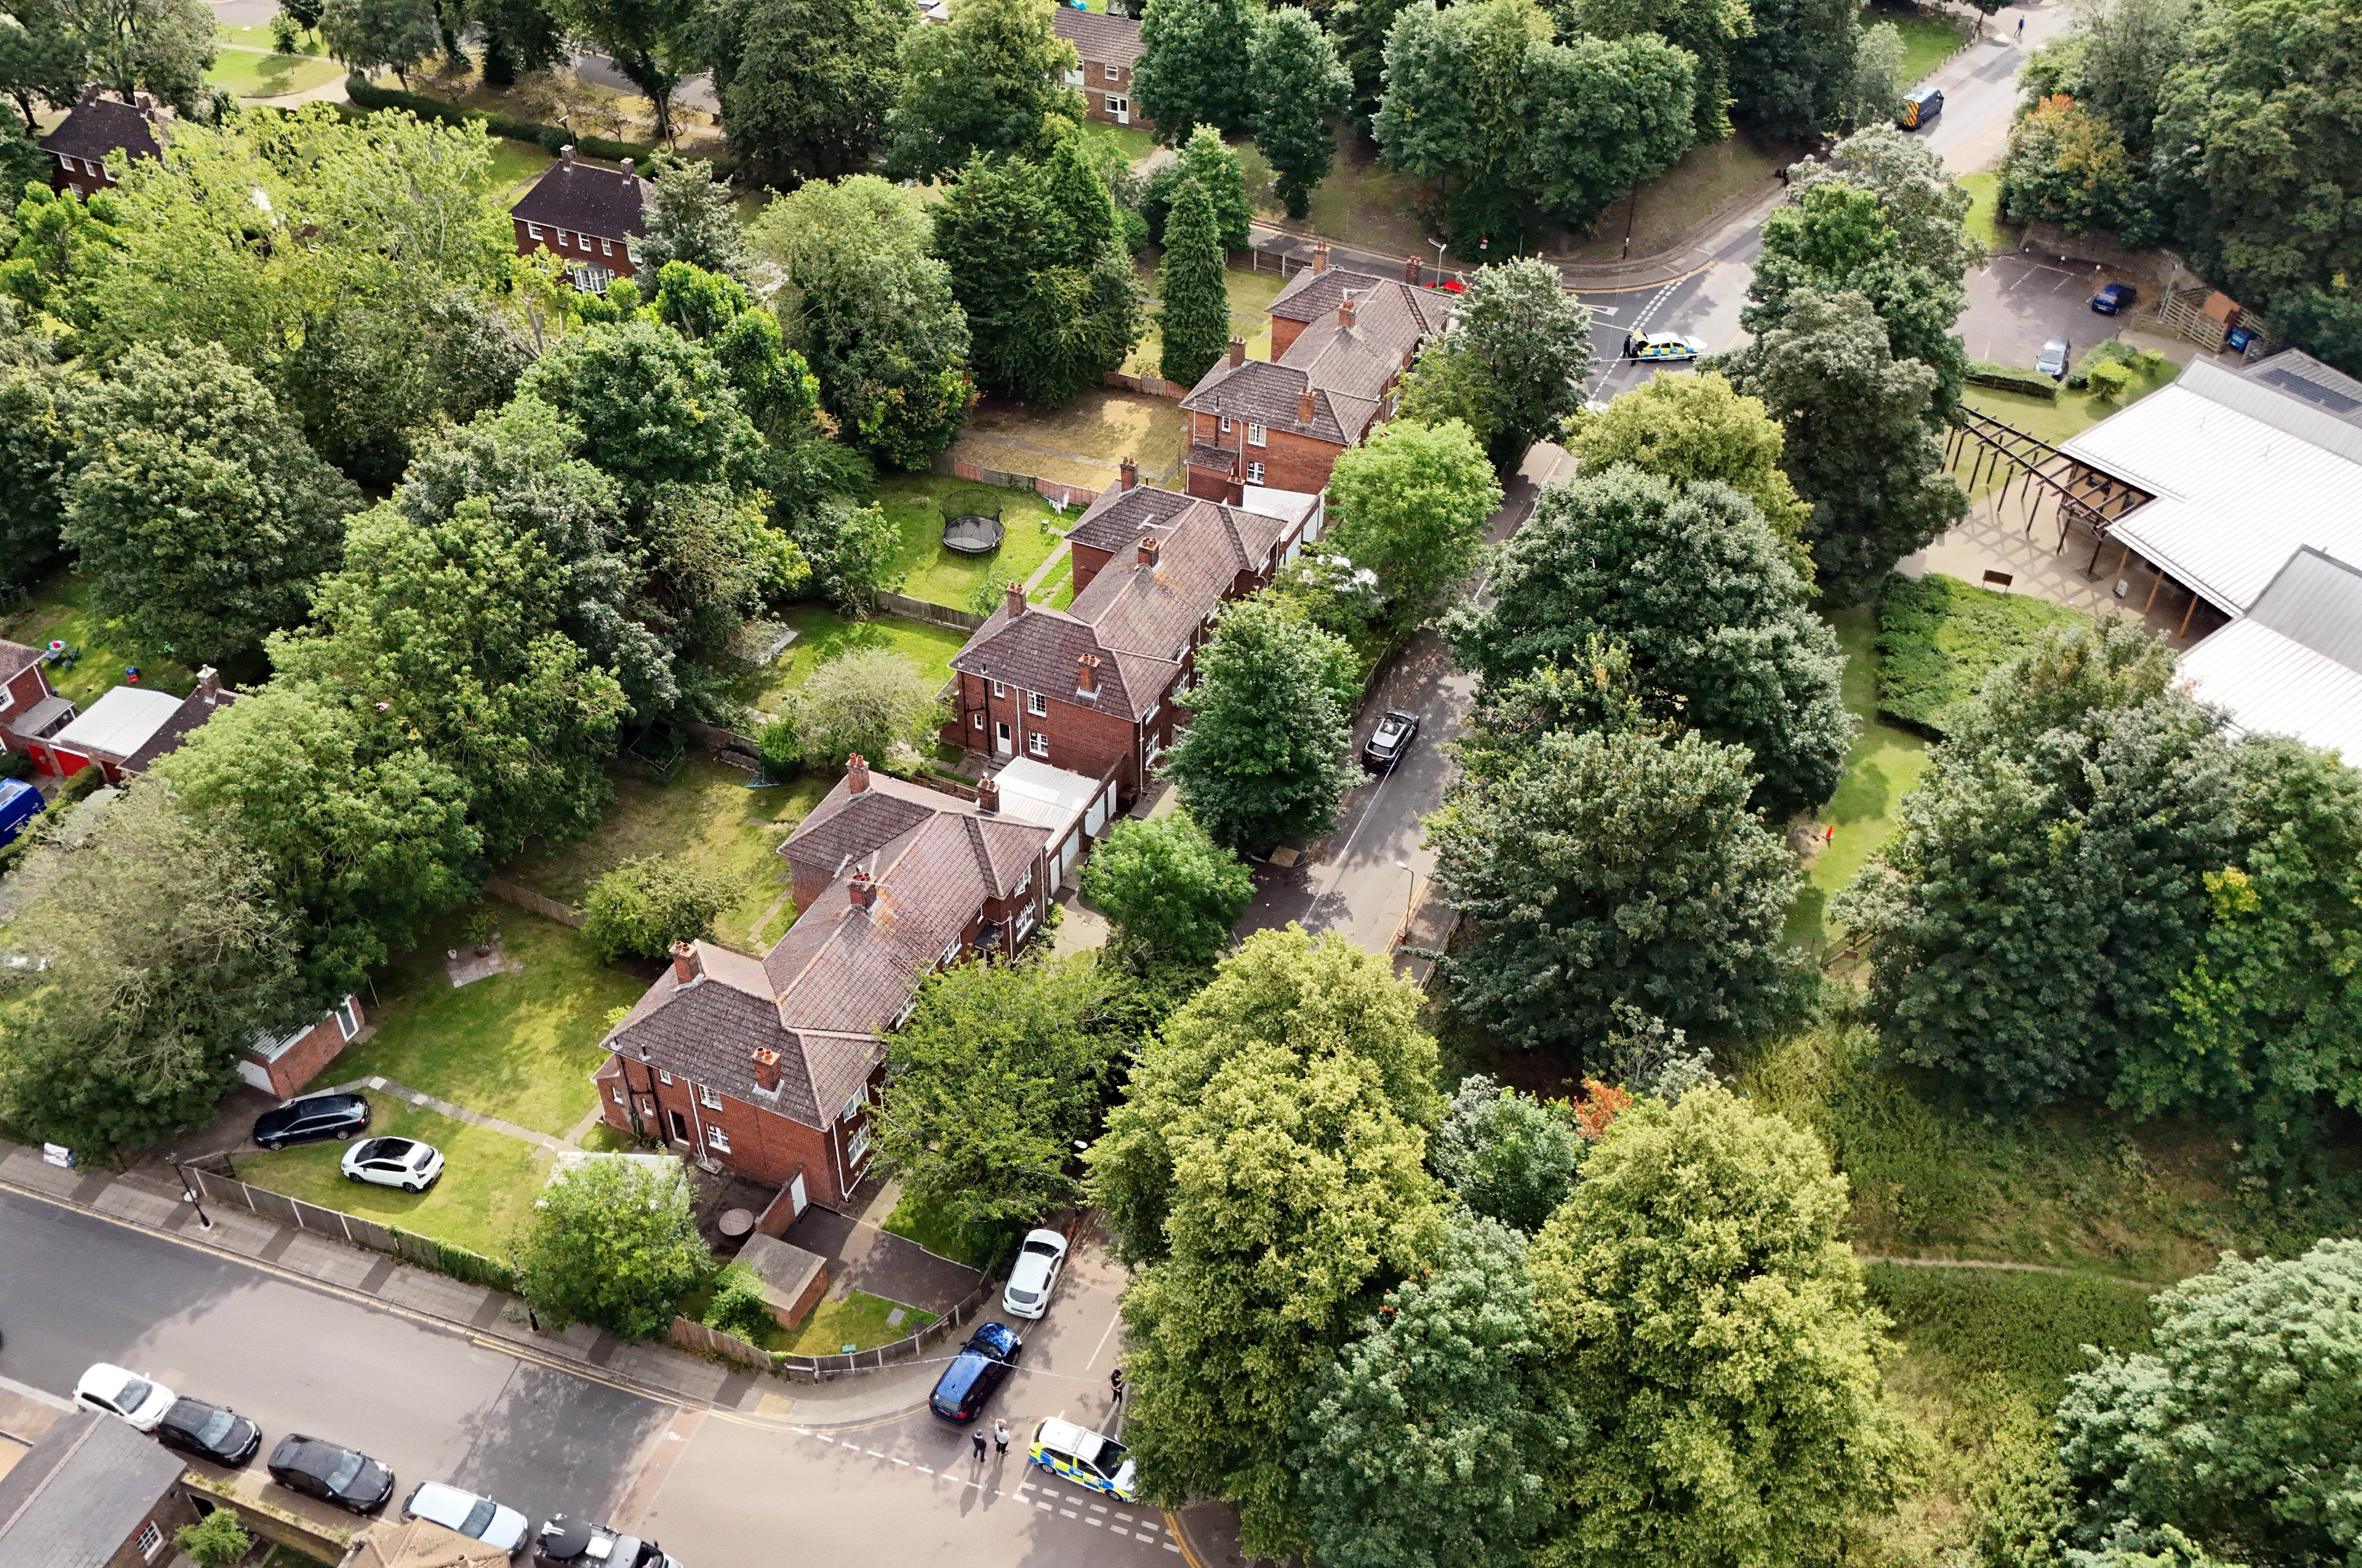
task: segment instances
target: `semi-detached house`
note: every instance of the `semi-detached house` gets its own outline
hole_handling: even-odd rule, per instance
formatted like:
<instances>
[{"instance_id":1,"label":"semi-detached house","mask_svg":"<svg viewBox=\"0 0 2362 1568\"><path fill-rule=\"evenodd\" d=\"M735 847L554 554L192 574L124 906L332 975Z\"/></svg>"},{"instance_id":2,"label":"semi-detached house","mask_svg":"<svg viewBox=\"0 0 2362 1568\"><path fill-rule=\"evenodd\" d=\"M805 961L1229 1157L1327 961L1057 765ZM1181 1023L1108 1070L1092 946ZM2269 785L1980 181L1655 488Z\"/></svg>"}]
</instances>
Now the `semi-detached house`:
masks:
<instances>
[{"instance_id":1,"label":"semi-detached house","mask_svg":"<svg viewBox=\"0 0 2362 1568\"><path fill-rule=\"evenodd\" d=\"M1087 117L1100 123L1153 129L1152 123L1136 110L1131 98L1133 69L1142 50L1141 22L1135 18L1076 10L1062 5L1053 10L1053 26L1057 37L1076 48L1078 66L1065 74L1065 83L1084 93Z\"/></svg>"},{"instance_id":2,"label":"semi-detached house","mask_svg":"<svg viewBox=\"0 0 2362 1568\"><path fill-rule=\"evenodd\" d=\"M566 265L568 278L581 291L602 293L614 278L635 278L640 267L639 246L646 232L646 210L654 203L653 184L636 175L632 159L622 159L620 172L579 161L571 146L562 148L558 159L511 209L518 255L526 257L542 248L554 252Z\"/></svg>"}]
</instances>

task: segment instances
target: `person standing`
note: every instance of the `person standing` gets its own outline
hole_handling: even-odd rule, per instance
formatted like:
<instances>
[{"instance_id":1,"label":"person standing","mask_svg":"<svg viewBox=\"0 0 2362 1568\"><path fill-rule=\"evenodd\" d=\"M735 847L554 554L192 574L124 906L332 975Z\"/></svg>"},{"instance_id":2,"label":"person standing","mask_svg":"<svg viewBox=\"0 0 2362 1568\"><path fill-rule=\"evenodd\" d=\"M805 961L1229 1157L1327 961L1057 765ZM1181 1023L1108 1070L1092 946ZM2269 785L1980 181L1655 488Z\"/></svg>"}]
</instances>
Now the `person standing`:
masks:
<instances>
[{"instance_id":1,"label":"person standing","mask_svg":"<svg viewBox=\"0 0 2362 1568\"><path fill-rule=\"evenodd\" d=\"M1113 1400L1120 1402L1124 1398L1124 1383L1123 1373L1120 1365L1111 1369L1110 1381Z\"/></svg>"},{"instance_id":2,"label":"person standing","mask_svg":"<svg viewBox=\"0 0 2362 1568\"><path fill-rule=\"evenodd\" d=\"M986 1456L986 1437L980 1430L972 1432L974 1458L980 1465Z\"/></svg>"},{"instance_id":3,"label":"person standing","mask_svg":"<svg viewBox=\"0 0 2362 1568\"><path fill-rule=\"evenodd\" d=\"M2016 28L2016 37L2019 47L2023 46L2025 19L2022 15L2017 20Z\"/></svg>"},{"instance_id":4,"label":"person standing","mask_svg":"<svg viewBox=\"0 0 2362 1568\"><path fill-rule=\"evenodd\" d=\"M1005 1457L1009 1448L1010 1433L1005 1420L997 1417L994 1423L993 1437L997 1455Z\"/></svg>"}]
</instances>

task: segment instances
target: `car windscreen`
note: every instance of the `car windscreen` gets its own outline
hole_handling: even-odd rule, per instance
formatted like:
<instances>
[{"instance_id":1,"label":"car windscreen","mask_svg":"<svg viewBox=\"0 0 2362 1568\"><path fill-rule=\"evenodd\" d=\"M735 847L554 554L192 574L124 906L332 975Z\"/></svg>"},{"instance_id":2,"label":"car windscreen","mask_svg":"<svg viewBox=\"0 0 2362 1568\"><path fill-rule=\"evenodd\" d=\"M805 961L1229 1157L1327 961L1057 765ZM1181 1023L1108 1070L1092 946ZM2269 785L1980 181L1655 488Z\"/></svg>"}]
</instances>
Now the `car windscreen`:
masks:
<instances>
[{"instance_id":1,"label":"car windscreen","mask_svg":"<svg viewBox=\"0 0 2362 1568\"><path fill-rule=\"evenodd\" d=\"M342 1493L359 1475L365 1462L362 1455L348 1451L341 1456L325 1477L326 1484L331 1491Z\"/></svg>"},{"instance_id":2,"label":"car windscreen","mask_svg":"<svg viewBox=\"0 0 2362 1568\"><path fill-rule=\"evenodd\" d=\"M193 1437L198 1443L209 1449L218 1450L226 1441L237 1422L234 1413L225 1409L215 1409L209 1417L191 1430Z\"/></svg>"},{"instance_id":3,"label":"car windscreen","mask_svg":"<svg viewBox=\"0 0 2362 1568\"><path fill-rule=\"evenodd\" d=\"M1021 1304L1029 1305L1038 1299L1039 1291L1018 1289L1012 1282L1006 1293L1008 1299Z\"/></svg>"},{"instance_id":4,"label":"car windscreen","mask_svg":"<svg viewBox=\"0 0 2362 1568\"><path fill-rule=\"evenodd\" d=\"M490 1525L496 1511L496 1505L489 1499L479 1498L458 1528L459 1533L480 1540L485 1530Z\"/></svg>"},{"instance_id":5,"label":"car windscreen","mask_svg":"<svg viewBox=\"0 0 2362 1568\"><path fill-rule=\"evenodd\" d=\"M127 1414L138 1410L149 1398L152 1392L152 1385L141 1378L134 1376L127 1378L113 1397L113 1402L118 1409Z\"/></svg>"}]
</instances>

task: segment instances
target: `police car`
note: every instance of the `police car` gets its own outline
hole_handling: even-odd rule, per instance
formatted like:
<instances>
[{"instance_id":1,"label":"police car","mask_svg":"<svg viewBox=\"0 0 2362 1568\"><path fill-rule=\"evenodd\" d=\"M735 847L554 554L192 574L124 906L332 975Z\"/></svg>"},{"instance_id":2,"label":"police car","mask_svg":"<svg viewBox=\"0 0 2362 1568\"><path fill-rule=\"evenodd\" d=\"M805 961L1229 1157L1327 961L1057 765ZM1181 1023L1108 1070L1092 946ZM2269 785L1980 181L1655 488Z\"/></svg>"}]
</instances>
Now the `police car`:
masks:
<instances>
[{"instance_id":1,"label":"police car","mask_svg":"<svg viewBox=\"0 0 2362 1568\"><path fill-rule=\"evenodd\" d=\"M1628 336L1624 343L1626 358L1648 361L1692 361L1710 351L1704 339L1673 333L1651 333Z\"/></svg>"},{"instance_id":2,"label":"police car","mask_svg":"<svg viewBox=\"0 0 2362 1568\"><path fill-rule=\"evenodd\" d=\"M1127 1449L1114 1439L1053 1417L1039 1422L1028 1454L1032 1464L1123 1502L1138 1501L1135 1469Z\"/></svg>"}]
</instances>

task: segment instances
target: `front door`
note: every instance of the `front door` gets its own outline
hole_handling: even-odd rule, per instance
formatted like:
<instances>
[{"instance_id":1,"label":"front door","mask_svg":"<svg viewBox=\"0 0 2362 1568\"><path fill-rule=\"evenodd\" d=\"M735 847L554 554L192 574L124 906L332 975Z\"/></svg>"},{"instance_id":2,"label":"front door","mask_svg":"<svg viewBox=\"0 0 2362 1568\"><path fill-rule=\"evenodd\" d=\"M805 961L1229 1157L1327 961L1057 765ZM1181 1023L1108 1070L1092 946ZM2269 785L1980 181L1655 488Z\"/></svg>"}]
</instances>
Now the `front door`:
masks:
<instances>
[{"instance_id":1,"label":"front door","mask_svg":"<svg viewBox=\"0 0 2362 1568\"><path fill-rule=\"evenodd\" d=\"M1126 97L1109 96L1106 98L1106 105L1109 113L1118 125L1129 125L1129 101Z\"/></svg>"},{"instance_id":2,"label":"front door","mask_svg":"<svg viewBox=\"0 0 2362 1568\"><path fill-rule=\"evenodd\" d=\"M686 1146L691 1142L690 1128L680 1111L668 1109L666 1113L669 1124L672 1140Z\"/></svg>"},{"instance_id":3,"label":"front door","mask_svg":"<svg viewBox=\"0 0 2362 1568\"><path fill-rule=\"evenodd\" d=\"M1003 756L1013 754L1013 743L1010 726L1007 721L997 721L996 726L996 751Z\"/></svg>"}]
</instances>

